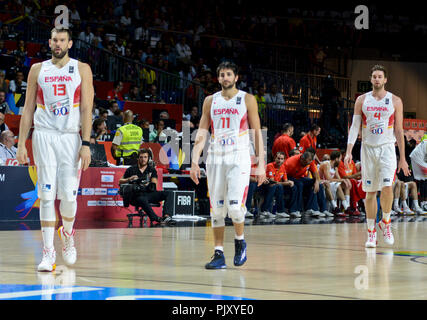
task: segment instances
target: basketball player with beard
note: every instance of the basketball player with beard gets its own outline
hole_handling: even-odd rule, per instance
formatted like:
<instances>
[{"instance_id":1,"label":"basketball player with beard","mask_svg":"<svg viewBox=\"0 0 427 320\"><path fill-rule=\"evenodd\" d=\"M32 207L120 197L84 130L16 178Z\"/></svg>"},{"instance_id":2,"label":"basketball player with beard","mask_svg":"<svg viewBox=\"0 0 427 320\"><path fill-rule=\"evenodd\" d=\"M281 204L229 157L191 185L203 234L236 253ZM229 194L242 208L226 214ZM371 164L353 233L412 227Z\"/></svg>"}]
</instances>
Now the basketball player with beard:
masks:
<instances>
[{"instance_id":1,"label":"basketball player with beard","mask_svg":"<svg viewBox=\"0 0 427 320\"><path fill-rule=\"evenodd\" d=\"M235 247L234 266L242 266L247 259L246 254L246 243L244 239L244 220L246 212L246 199L251 171L249 128L253 130L254 134L255 155L257 159L256 178L258 186L266 180L265 173L264 151L257 103L254 96L236 88L238 77L237 65L230 62L222 62L217 69L217 74L222 90L205 98L204 104L192 156L192 162L190 174L193 181L198 185L200 175L199 160L207 139L210 127L211 131L210 143L206 163L206 169L211 210L211 217L214 239L215 251L211 261L205 265L205 269L222 269L226 267L223 244L224 240L225 220L227 213L233 222L235 234Z\"/></svg>"},{"instance_id":2,"label":"basketball player with beard","mask_svg":"<svg viewBox=\"0 0 427 320\"><path fill-rule=\"evenodd\" d=\"M370 78L373 90L358 97L355 104L352 124L348 136L348 141L344 164L348 166L352 158L352 150L359 133L359 129L362 125L361 135L362 139L361 154L361 160L362 188L366 193L365 206L367 218L368 239L364 246L368 248L375 248L377 244L376 233L376 224L377 202L376 197L377 191L381 191L380 201L383 217L378 226L383 232L384 243L391 245L395 242L391 229L391 222L390 218L393 201L393 191L392 187L394 174L397 166L398 172L402 170L407 177L410 173L405 157L405 150L403 130L403 104L401 98L385 90L385 85L387 81L387 72L384 66L376 65L371 69ZM395 141L398 146L400 157L399 163L397 164L395 148Z\"/></svg>"},{"instance_id":3,"label":"basketball player with beard","mask_svg":"<svg viewBox=\"0 0 427 320\"><path fill-rule=\"evenodd\" d=\"M59 29L53 28L49 42L52 53L52 59L32 65L28 77L28 84L24 109L20 122L20 131L18 144L17 157L20 164L26 164L28 155L25 143L34 120L34 130L32 137L34 159L37 170L38 179L37 190L40 201L40 217L43 242L43 257L41 262L38 266L38 271L51 271L55 270L56 253L54 247L54 230L56 219L54 202L56 198L60 200L60 212L62 219L62 226L57 230L63 246L62 254L65 264L72 265L76 262L77 254L74 244L74 224L77 208L76 198L81 172L87 169L91 160L89 144L92 121L92 109L94 94L92 73L89 66L69 57L68 52L72 45L71 34L68 29Z\"/></svg>"}]
</instances>

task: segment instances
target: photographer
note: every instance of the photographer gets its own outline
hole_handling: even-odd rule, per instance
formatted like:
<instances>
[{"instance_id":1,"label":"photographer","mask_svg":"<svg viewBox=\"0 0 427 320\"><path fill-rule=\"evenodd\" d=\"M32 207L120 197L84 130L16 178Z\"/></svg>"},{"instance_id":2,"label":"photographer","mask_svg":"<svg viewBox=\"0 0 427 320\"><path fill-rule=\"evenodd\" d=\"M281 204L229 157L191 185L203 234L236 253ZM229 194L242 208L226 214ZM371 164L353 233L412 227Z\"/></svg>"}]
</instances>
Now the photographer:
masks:
<instances>
[{"instance_id":1,"label":"photographer","mask_svg":"<svg viewBox=\"0 0 427 320\"><path fill-rule=\"evenodd\" d=\"M151 150L145 148L138 151L138 161L136 165L130 167L126 170L124 176L119 181L119 185L126 184L135 184L133 191L129 198L129 204L136 206L140 206L147 214L152 222L166 223L171 220L170 216L166 214L167 210L167 205L171 203L171 198L172 194L170 192L162 191L157 191L157 172L154 166L150 164L151 158L152 160ZM159 218L151 208L150 203L158 203L165 200L163 210L163 217ZM125 203L125 196L122 195Z\"/></svg>"}]
</instances>

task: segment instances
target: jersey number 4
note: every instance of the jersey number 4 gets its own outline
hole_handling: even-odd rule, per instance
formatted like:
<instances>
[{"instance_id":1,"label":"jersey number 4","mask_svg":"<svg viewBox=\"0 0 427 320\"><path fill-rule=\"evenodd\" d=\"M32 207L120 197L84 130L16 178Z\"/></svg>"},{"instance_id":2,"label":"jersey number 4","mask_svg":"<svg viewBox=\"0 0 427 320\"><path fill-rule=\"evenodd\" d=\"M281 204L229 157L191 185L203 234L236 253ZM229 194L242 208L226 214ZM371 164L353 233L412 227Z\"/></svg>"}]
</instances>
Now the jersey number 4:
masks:
<instances>
[{"instance_id":1,"label":"jersey number 4","mask_svg":"<svg viewBox=\"0 0 427 320\"><path fill-rule=\"evenodd\" d=\"M222 128L230 128L230 118L221 118L220 121L221 119Z\"/></svg>"},{"instance_id":2,"label":"jersey number 4","mask_svg":"<svg viewBox=\"0 0 427 320\"><path fill-rule=\"evenodd\" d=\"M376 112L374 115L374 118L377 118L379 121L381 118L381 113L380 112Z\"/></svg>"},{"instance_id":3,"label":"jersey number 4","mask_svg":"<svg viewBox=\"0 0 427 320\"><path fill-rule=\"evenodd\" d=\"M54 91L54 95L57 96L64 96L66 93L66 85L64 84L53 84Z\"/></svg>"}]
</instances>

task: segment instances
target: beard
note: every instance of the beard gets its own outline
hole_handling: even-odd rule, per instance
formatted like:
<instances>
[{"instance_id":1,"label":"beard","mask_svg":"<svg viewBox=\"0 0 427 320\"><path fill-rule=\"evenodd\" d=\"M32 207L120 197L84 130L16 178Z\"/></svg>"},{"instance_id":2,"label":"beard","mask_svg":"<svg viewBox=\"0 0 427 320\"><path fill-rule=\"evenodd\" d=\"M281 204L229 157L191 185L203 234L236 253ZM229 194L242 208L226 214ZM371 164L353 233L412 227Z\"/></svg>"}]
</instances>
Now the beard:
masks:
<instances>
[{"instance_id":1,"label":"beard","mask_svg":"<svg viewBox=\"0 0 427 320\"><path fill-rule=\"evenodd\" d=\"M224 90L228 90L233 88L235 86L235 82L230 83L229 85L225 85L221 84L221 88Z\"/></svg>"},{"instance_id":2,"label":"beard","mask_svg":"<svg viewBox=\"0 0 427 320\"><path fill-rule=\"evenodd\" d=\"M62 50L58 53L57 54L55 50L52 50L52 53L53 57L58 58L56 59L61 59L68 53L68 49L64 50Z\"/></svg>"}]
</instances>

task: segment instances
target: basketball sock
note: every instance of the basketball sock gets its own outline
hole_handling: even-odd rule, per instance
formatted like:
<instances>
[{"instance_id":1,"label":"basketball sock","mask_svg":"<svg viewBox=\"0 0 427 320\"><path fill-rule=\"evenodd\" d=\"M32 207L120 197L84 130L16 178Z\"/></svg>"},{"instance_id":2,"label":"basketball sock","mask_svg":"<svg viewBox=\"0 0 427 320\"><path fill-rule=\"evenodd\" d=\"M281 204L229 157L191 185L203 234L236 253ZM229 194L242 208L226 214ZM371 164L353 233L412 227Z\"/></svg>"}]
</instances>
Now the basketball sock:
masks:
<instances>
[{"instance_id":1,"label":"basketball sock","mask_svg":"<svg viewBox=\"0 0 427 320\"><path fill-rule=\"evenodd\" d=\"M235 234L235 239L238 240L244 240L244 234L243 234L240 236L239 236Z\"/></svg>"},{"instance_id":2,"label":"basketball sock","mask_svg":"<svg viewBox=\"0 0 427 320\"><path fill-rule=\"evenodd\" d=\"M348 204L350 204L350 195L345 195L345 199Z\"/></svg>"},{"instance_id":3,"label":"basketball sock","mask_svg":"<svg viewBox=\"0 0 427 320\"><path fill-rule=\"evenodd\" d=\"M334 200L329 201L331 202L332 208L333 209L335 209L337 206L337 202L338 201Z\"/></svg>"},{"instance_id":4,"label":"basketball sock","mask_svg":"<svg viewBox=\"0 0 427 320\"><path fill-rule=\"evenodd\" d=\"M375 228L375 219L367 219L367 224L368 230L373 231Z\"/></svg>"},{"instance_id":5,"label":"basketball sock","mask_svg":"<svg viewBox=\"0 0 427 320\"><path fill-rule=\"evenodd\" d=\"M405 209L409 209L408 205L406 200L403 200L402 203L403 208Z\"/></svg>"},{"instance_id":6,"label":"basketball sock","mask_svg":"<svg viewBox=\"0 0 427 320\"><path fill-rule=\"evenodd\" d=\"M418 200L414 200L412 201L413 203L413 207L415 208L419 208L419 205Z\"/></svg>"},{"instance_id":7,"label":"basketball sock","mask_svg":"<svg viewBox=\"0 0 427 320\"><path fill-rule=\"evenodd\" d=\"M385 222L389 222L390 220L391 212L387 213L383 212L383 219Z\"/></svg>"},{"instance_id":8,"label":"basketball sock","mask_svg":"<svg viewBox=\"0 0 427 320\"><path fill-rule=\"evenodd\" d=\"M393 206L398 207L399 207L399 198L395 198L393 202Z\"/></svg>"},{"instance_id":9,"label":"basketball sock","mask_svg":"<svg viewBox=\"0 0 427 320\"><path fill-rule=\"evenodd\" d=\"M52 249L54 247L53 242L54 244L54 227L43 227L41 228L43 241L44 248L48 249Z\"/></svg>"},{"instance_id":10,"label":"basketball sock","mask_svg":"<svg viewBox=\"0 0 427 320\"><path fill-rule=\"evenodd\" d=\"M223 246L215 246L214 250L216 251L217 250L221 251L222 253L224 250Z\"/></svg>"},{"instance_id":11,"label":"basketball sock","mask_svg":"<svg viewBox=\"0 0 427 320\"><path fill-rule=\"evenodd\" d=\"M345 201L342 201L342 203L344 210L347 210L349 206L349 202L347 200L343 200Z\"/></svg>"}]
</instances>

